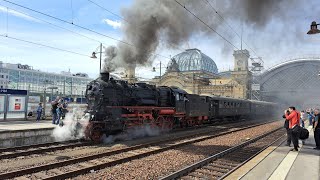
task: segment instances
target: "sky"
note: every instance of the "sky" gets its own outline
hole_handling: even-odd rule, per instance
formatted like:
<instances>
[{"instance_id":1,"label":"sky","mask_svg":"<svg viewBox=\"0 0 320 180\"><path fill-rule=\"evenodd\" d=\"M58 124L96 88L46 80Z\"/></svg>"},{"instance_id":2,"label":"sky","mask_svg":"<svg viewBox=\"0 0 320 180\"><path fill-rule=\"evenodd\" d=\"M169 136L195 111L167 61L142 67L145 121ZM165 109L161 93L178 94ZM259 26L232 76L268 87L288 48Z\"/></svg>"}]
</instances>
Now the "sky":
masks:
<instances>
[{"instance_id":1,"label":"sky","mask_svg":"<svg viewBox=\"0 0 320 180\"><path fill-rule=\"evenodd\" d=\"M92 78L97 77L99 72L99 59L90 58L93 51L99 51L98 47L101 41L104 47L112 45L117 45L118 41L113 39L123 40L124 34L121 28L125 22L120 17L123 8L130 8L135 0L123 0L119 1L103 0L57 0L53 1L33 0L8 0L63 20L64 22L45 16L0 0L0 61L7 63L18 63L31 65L33 68L48 72L60 72L69 70L73 73L81 72L86 73ZM220 21L214 22L220 24L215 30L239 49L242 40L234 33L243 34L243 48L249 50L251 57L262 57L266 69L291 58L314 54L320 54L320 34L311 36L306 34L312 21L320 21L320 0L311 0L306 4L300 2L287 8L280 6L280 11L285 11L277 16L270 16L264 24L259 26L253 23L248 23L245 17L228 16L232 10L225 5L223 0L209 0L216 9L224 16L228 23ZM181 44L179 49L172 49L163 43L158 47L156 53L169 57L178 54L182 49L197 48L214 60L218 67L219 71L225 71L233 68L233 58L232 54L234 49L230 44L214 33L209 34L194 34ZM165 67L169 60L158 55L151 66L137 68L136 75L142 79L149 79L159 74L158 67L156 72L152 72L152 66L159 67L160 60ZM22 41L29 41L64 50L63 51L28 43ZM201 17L217 19L216 14L212 13ZM194 26L204 26L199 20L194 19ZM89 1L93 1L104 8L99 7ZM83 27L92 31L85 30L76 26ZM231 30L228 24L235 30Z\"/></svg>"}]
</instances>

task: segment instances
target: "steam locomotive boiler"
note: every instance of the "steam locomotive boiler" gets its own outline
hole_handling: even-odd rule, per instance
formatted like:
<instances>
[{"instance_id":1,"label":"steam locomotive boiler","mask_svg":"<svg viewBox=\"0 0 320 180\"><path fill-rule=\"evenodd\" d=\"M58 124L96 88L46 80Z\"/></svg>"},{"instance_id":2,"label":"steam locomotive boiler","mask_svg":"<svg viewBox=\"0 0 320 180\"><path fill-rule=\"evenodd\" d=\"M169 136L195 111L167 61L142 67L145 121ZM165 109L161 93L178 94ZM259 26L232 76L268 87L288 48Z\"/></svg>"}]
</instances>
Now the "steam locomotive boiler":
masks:
<instances>
[{"instance_id":1,"label":"steam locomotive boiler","mask_svg":"<svg viewBox=\"0 0 320 180\"><path fill-rule=\"evenodd\" d=\"M271 115L276 104L272 103L222 97L218 97L202 96L194 94L189 94L183 90L176 87L169 87L163 86L157 87L143 83L130 84L122 80L115 80L109 77L109 72L100 73L100 77L94 80L87 85L86 94L87 104L88 102L86 113L89 113L90 118L85 133L86 137L94 141L100 141L104 134L109 135L121 132L131 128L146 126L163 130L170 130L177 127L183 128L226 119L234 119L249 118L252 113L255 117L263 115ZM263 108L263 111L257 109Z\"/></svg>"}]
</instances>

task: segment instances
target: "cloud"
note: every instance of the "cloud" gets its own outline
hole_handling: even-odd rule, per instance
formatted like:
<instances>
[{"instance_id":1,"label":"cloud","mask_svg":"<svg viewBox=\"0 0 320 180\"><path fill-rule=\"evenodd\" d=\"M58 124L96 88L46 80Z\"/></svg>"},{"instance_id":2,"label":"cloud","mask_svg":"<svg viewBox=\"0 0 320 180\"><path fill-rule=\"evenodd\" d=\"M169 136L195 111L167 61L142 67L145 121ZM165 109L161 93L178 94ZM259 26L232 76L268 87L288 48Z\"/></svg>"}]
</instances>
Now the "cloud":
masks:
<instances>
[{"instance_id":1,"label":"cloud","mask_svg":"<svg viewBox=\"0 0 320 180\"><path fill-rule=\"evenodd\" d=\"M121 22L119 21L115 21L108 19L103 19L103 22L111 26L115 29L122 27L121 26Z\"/></svg>"},{"instance_id":2,"label":"cloud","mask_svg":"<svg viewBox=\"0 0 320 180\"><path fill-rule=\"evenodd\" d=\"M19 12L11 9L3 6L0 6L0 12L7 13L14 16L25 19L26 20L30 21L39 22L38 20L26 14L22 13Z\"/></svg>"}]
</instances>

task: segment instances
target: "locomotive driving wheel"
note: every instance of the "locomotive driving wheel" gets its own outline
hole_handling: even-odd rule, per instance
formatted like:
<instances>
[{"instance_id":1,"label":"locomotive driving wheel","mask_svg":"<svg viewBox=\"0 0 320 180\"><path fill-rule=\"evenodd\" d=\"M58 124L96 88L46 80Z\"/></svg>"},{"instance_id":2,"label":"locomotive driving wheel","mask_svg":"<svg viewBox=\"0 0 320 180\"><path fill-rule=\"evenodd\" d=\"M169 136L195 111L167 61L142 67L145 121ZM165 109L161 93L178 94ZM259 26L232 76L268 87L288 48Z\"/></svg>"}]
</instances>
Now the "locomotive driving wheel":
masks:
<instances>
[{"instance_id":1,"label":"locomotive driving wheel","mask_svg":"<svg viewBox=\"0 0 320 180\"><path fill-rule=\"evenodd\" d=\"M162 124L162 130L169 131L173 129L173 118L169 117L165 118Z\"/></svg>"},{"instance_id":2,"label":"locomotive driving wheel","mask_svg":"<svg viewBox=\"0 0 320 180\"><path fill-rule=\"evenodd\" d=\"M103 133L103 129L101 125L93 125L92 129L91 127L90 135L90 139L95 142L101 142L102 140Z\"/></svg>"}]
</instances>

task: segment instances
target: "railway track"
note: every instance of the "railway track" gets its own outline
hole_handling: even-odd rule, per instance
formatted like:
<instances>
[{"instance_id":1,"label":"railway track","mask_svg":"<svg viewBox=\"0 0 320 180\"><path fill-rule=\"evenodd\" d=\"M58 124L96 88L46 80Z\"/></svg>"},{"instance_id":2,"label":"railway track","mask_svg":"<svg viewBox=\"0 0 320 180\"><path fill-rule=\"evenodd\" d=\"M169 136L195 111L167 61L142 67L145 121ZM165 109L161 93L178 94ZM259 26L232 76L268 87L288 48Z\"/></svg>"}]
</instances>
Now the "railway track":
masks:
<instances>
[{"instance_id":1,"label":"railway track","mask_svg":"<svg viewBox=\"0 0 320 180\"><path fill-rule=\"evenodd\" d=\"M160 178L162 180L183 179L187 180L196 179L222 179L226 177L258 154L271 145L276 142L283 139L285 135L282 127L279 128L252 139L235 146L229 148L219 153L213 155L193 164L171 174L167 176Z\"/></svg>"},{"instance_id":2,"label":"railway track","mask_svg":"<svg viewBox=\"0 0 320 180\"><path fill-rule=\"evenodd\" d=\"M13 148L0 149L1 154L0 155L0 160L3 159L16 158L14 157L25 156L35 154L39 154L47 152L49 152L71 148L94 145L93 144L95 143L77 140L74 140L72 141L60 142L56 142L40 144L26 146L12 147Z\"/></svg>"},{"instance_id":3,"label":"railway track","mask_svg":"<svg viewBox=\"0 0 320 180\"><path fill-rule=\"evenodd\" d=\"M24 178L37 179L62 179L72 177L78 175L87 173L93 170L97 170L115 165L124 163L130 161L176 148L186 145L214 138L234 132L240 131L270 123L270 122L261 123L252 125L248 125L244 127L230 129L231 127L224 129L217 129L217 131L209 135L204 135L200 137L189 138L195 136L199 136L199 134L195 134L181 138L181 137L174 138L169 140L165 140L137 145L129 147L119 149L86 156L57 162L24 169L13 171L8 172L0 174L0 179L5 179L24 176Z\"/></svg>"},{"instance_id":4,"label":"railway track","mask_svg":"<svg viewBox=\"0 0 320 180\"><path fill-rule=\"evenodd\" d=\"M88 142L81 140L69 140L71 141L59 142L55 142L39 144L24 146L20 146L8 148L1 148L0 151L0 160L5 159L13 158L21 156L25 156L35 154L42 154L47 152L51 152L61 150L85 146L97 145L96 143ZM224 124L231 125L240 122L223 122L221 123L217 123L214 125L226 125ZM197 129L201 128L208 127L208 125L203 125L201 126L191 127L186 130L189 130ZM174 133L181 131L183 131L179 129L173 132ZM184 131L186 131L185 128Z\"/></svg>"}]
</instances>

